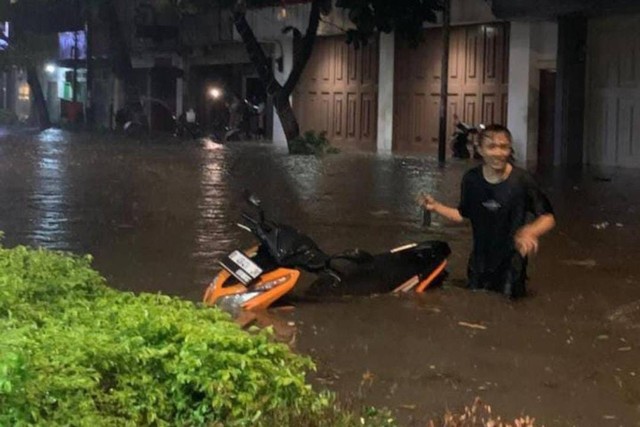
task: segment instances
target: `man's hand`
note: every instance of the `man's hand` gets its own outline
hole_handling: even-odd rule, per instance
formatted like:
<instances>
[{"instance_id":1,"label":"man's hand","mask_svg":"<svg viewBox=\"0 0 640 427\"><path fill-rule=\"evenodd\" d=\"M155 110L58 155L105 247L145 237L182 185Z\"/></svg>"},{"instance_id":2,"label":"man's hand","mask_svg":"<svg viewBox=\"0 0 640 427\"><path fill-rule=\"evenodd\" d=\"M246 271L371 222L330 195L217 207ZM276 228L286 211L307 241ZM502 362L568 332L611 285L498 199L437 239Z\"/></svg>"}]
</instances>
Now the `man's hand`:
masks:
<instances>
[{"instance_id":1,"label":"man's hand","mask_svg":"<svg viewBox=\"0 0 640 427\"><path fill-rule=\"evenodd\" d=\"M531 230L528 226L524 226L517 232L514 238L516 248L520 254L524 257L528 256L528 255L537 253L538 249L538 236L534 233Z\"/></svg>"},{"instance_id":2,"label":"man's hand","mask_svg":"<svg viewBox=\"0 0 640 427\"><path fill-rule=\"evenodd\" d=\"M421 193L417 196L416 200L419 204L427 210L430 211L435 211L438 204L439 204L431 195L427 195L423 193Z\"/></svg>"},{"instance_id":3,"label":"man's hand","mask_svg":"<svg viewBox=\"0 0 640 427\"><path fill-rule=\"evenodd\" d=\"M435 200L431 195L427 195L423 193L421 193L417 196L416 200L423 208L429 211L434 212L439 215L444 217L454 222L459 223L463 222L463 219L458 209L447 206Z\"/></svg>"},{"instance_id":4,"label":"man's hand","mask_svg":"<svg viewBox=\"0 0 640 427\"><path fill-rule=\"evenodd\" d=\"M540 216L532 222L520 228L516 233L514 240L516 248L522 256L526 256L530 254L535 254L538 249L538 244L539 238L555 227L555 219L553 214L545 214Z\"/></svg>"}]
</instances>

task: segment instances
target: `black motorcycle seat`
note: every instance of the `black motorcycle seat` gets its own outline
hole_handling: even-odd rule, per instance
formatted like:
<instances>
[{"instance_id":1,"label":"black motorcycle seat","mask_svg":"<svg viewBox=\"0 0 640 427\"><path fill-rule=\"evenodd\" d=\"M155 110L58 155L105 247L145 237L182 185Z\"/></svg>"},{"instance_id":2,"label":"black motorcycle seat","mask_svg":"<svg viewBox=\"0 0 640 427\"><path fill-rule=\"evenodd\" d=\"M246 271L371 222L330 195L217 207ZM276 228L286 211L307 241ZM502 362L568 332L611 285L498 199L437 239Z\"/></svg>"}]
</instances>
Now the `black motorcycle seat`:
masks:
<instances>
[{"instance_id":1,"label":"black motorcycle seat","mask_svg":"<svg viewBox=\"0 0 640 427\"><path fill-rule=\"evenodd\" d=\"M368 252L365 251L358 248L350 249L337 254L331 256L330 260L342 259L353 262L359 264L370 263L374 261L374 256Z\"/></svg>"},{"instance_id":2,"label":"black motorcycle seat","mask_svg":"<svg viewBox=\"0 0 640 427\"><path fill-rule=\"evenodd\" d=\"M325 267L328 257L310 237L289 226L279 225L271 230L267 235L266 242L272 257L282 266L295 267L300 267L312 270L319 270Z\"/></svg>"}]
</instances>

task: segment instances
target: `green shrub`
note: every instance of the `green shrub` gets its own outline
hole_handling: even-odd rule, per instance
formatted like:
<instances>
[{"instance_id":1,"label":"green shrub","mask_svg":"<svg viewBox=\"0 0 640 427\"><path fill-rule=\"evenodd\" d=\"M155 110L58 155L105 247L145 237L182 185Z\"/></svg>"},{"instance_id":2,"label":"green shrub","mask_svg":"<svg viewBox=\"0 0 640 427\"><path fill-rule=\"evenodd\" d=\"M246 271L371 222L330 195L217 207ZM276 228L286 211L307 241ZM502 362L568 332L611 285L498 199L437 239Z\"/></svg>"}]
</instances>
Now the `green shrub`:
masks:
<instances>
[{"instance_id":1,"label":"green shrub","mask_svg":"<svg viewBox=\"0 0 640 427\"><path fill-rule=\"evenodd\" d=\"M289 144L289 154L317 155L332 154L340 152L339 150L331 145L326 136L326 132L317 133L314 131L307 131L302 135L293 140Z\"/></svg>"},{"instance_id":2,"label":"green shrub","mask_svg":"<svg viewBox=\"0 0 640 427\"><path fill-rule=\"evenodd\" d=\"M118 292L108 287L102 277L90 267L91 258L20 247L9 249L0 246L0 425L153 426L184 426L307 425L311 426L390 425L394 422L383 412L364 417L339 410L332 394L314 392L305 380L305 374L314 367L310 360L294 354L284 345L273 342L269 331L243 332L225 313L167 296Z\"/></svg>"}]
</instances>

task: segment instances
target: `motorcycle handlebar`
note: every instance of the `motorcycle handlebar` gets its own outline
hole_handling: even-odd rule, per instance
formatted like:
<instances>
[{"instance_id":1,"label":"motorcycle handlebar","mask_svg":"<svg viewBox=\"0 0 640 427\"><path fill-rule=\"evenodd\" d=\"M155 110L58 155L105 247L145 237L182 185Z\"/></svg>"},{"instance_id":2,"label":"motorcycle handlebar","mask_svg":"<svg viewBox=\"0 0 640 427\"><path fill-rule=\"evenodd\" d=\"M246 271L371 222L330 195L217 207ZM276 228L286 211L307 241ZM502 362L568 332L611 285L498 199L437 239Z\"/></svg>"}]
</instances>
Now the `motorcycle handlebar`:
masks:
<instances>
[{"instance_id":1,"label":"motorcycle handlebar","mask_svg":"<svg viewBox=\"0 0 640 427\"><path fill-rule=\"evenodd\" d=\"M248 227L255 236L262 240L266 240L266 233L271 229L271 225L265 222L263 213L259 216L261 217L259 220L244 212L241 215L244 220L248 223Z\"/></svg>"},{"instance_id":2,"label":"motorcycle handlebar","mask_svg":"<svg viewBox=\"0 0 640 427\"><path fill-rule=\"evenodd\" d=\"M258 225L258 221L248 214L243 212L241 215L243 219L254 225Z\"/></svg>"}]
</instances>

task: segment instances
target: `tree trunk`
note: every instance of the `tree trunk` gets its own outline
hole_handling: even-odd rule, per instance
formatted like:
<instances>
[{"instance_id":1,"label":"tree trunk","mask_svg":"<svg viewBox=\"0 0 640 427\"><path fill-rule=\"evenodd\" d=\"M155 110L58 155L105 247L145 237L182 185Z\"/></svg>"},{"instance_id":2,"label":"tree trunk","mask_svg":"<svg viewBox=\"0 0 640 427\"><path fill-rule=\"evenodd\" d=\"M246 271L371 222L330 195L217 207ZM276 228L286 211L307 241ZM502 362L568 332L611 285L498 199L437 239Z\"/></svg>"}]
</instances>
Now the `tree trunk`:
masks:
<instances>
[{"instance_id":1,"label":"tree trunk","mask_svg":"<svg viewBox=\"0 0 640 427\"><path fill-rule=\"evenodd\" d=\"M299 125L291 105L287 96L276 96L274 99L274 105L281 122L288 144L300 135Z\"/></svg>"},{"instance_id":2,"label":"tree trunk","mask_svg":"<svg viewBox=\"0 0 640 427\"><path fill-rule=\"evenodd\" d=\"M234 24L245 45L248 54L268 94L273 97L274 105L281 122L288 144L300 135L300 128L289 100L289 96L296 86L311 55L317 32L320 16L320 6L321 0L313 0L309 17L309 21L305 36L298 40L300 43L294 53L294 63L293 68L284 85L277 82L273 74L272 66L246 19L244 8L238 8L234 13Z\"/></svg>"},{"instance_id":3,"label":"tree trunk","mask_svg":"<svg viewBox=\"0 0 640 427\"><path fill-rule=\"evenodd\" d=\"M30 87L33 96L38 123L41 130L51 127L51 124L46 102L43 93L42 87L39 80L35 66L29 65L27 68L27 81Z\"/></svg>"}]
</instances>

